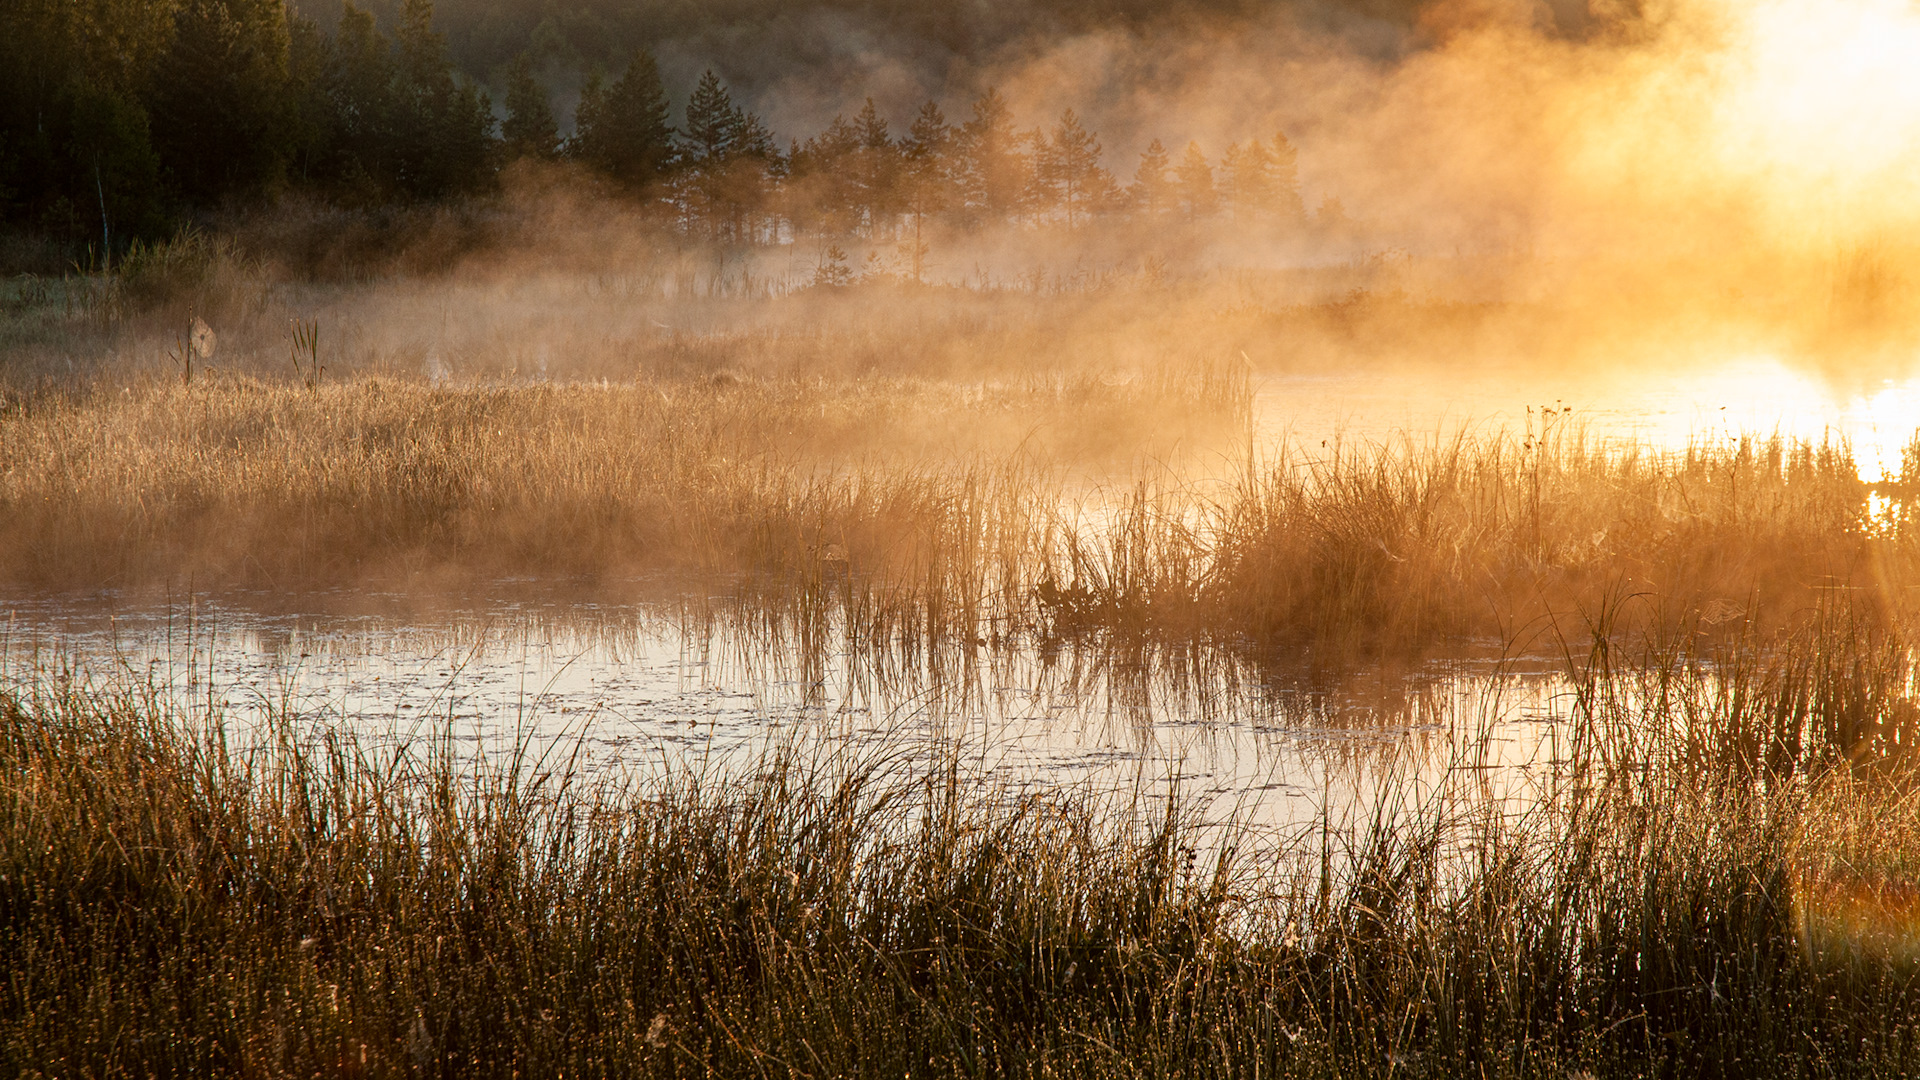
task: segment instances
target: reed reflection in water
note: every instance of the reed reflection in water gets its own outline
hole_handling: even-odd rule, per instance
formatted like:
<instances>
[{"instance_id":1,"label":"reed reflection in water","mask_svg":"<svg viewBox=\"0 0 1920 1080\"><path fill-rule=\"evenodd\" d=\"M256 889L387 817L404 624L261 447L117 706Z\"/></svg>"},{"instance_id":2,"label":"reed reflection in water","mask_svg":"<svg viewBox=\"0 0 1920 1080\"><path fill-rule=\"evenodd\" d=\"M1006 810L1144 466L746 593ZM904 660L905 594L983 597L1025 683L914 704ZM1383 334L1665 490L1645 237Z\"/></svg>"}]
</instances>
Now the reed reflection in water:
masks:
<instances>
[{"instance_id":1,"label":"reed reflection in water","mask_svg":"<svg viewBox=\"0 0 1920 1080\"><path fill-rule=\"evenodd\" d=\"M507 605L428 621L262 614L231 602L197 600L191 604L122 609L44 602L15 604L0 639L0 677L17 689L67 680L149 696L194 724L218 720L235 739L289 718L306 730L348 732L367 747L414 745L448 735L478 756L522 748L533 761L560 758L588 777L674 765L721 769L749 766L776 742L897 754L902 768L959 757L980 784L1027 790L1071 787L1178 796L1210 818L1285 828L1341 816L1343 806L1374 807L1384 783L1417 791L1466 776L1496 798L1528 801L1565 756L1555 741L1576 700L1565 674L1544 661L1483 658L1330 672L1261 662L1209 646L1116 647L1075 640L989 646L971 641L878 648L839 625L625 607Z\"/></svg>"}]
</instances>

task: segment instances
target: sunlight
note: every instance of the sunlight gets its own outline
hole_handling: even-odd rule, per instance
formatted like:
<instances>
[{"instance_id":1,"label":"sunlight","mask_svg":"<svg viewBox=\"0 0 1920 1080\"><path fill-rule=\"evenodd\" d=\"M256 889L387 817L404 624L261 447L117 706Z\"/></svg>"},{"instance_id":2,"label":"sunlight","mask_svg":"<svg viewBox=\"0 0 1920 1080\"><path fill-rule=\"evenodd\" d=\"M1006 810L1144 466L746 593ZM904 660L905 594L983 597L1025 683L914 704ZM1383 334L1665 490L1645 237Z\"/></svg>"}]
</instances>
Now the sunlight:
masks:
<instances>
[{"instance_id":1,"label":"sunlight","mask_svg":"<svg viewBox=\"0 0 1920 1080\"><path fill-rule=\"evenodd\" d=\"M1729 166L1787 183L1799 195L1843 201L1889 195L1890 171L1912 158L1920 121L1920 16L1906 0L1777 0L1771 3L1735 6L1736 35L1726 89L1715 119Z\"/></svg>"},{"instance_id":2,"label":"sunlight","mask_svg":"<svg viewBox=\"0 0 1920 1080\"><path fill-rule=\"evenodd\" d=\"M1913 380L1881 390L1865 400L1858 411L1862 419L1861 430L1855 438L1855 452L1863 480L1874 482L1894 479L1901 473L1904 448L1914 439L1920 420L1920 380Z\"/></svg>"}]
</instances>

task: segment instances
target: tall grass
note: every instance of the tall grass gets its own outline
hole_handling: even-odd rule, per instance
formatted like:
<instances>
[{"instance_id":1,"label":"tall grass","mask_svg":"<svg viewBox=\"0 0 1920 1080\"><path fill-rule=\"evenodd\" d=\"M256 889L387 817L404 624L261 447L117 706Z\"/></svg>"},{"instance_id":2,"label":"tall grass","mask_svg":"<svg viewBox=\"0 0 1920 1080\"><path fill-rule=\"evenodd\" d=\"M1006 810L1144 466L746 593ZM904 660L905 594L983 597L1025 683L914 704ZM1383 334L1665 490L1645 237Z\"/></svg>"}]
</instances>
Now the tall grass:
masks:
<instances>
[{"instance_id":1,"label":"tall grass","mask_svg":"<svg viewBox=\"0 0 1920 1080\"><path fill-rule=\"evenodd\" d=\"M1386 784L1377 803L1287 838L1203 825L1179 804L1097 792L989 789L948 762L779 750L738 771L671 770L591 783L561 758L465 759L438 741L374 753L286 718L265 732L232 733L179 721L138 691L89 691L50 678L0 699L0 1059L21 1075L1480 1075L1887 1075L1916 1067L1913 891L1920 820L1909 768L1916 723L1908 648L1832 617L1802 639L1616 664L1603 645L1577 663L1569 754L1533 802L1490 797L1469 768L1432 785ZM1758 715L1794 747L1746 735Z\"/></svg>"},{"instance_id":2,"label":"tall grass","mask_svg":"<svg viewBox=\"0 0 1920 1080\"><path fill-rule=\"evenodd\" d=\"M1736 630L1752 619L1778 622L1812 609L1825 588L1857 589L1886 614L1906 607L1915 536L1900 508L1870 519L1865 486L1844 446L1751 438L1696 444L1676 453L1586 439L1577 432L1497 433L1285 452L1224 484L1141 483L1111 499L1096 528L1075 519L1055 527L1037 598L1040 617L1059 632L1183 633L1263 647L1310 645L1371 650L1412 648L1467 639L1544 642L1582 629L1577 614L1628 596L1636 602L1614 616L1648 627Z\"/></svg>"},{"instance_id":3,"label":"tall grass","mask_svg":"<svg viewBox=\"0 0 1920 1080\"><path fill-rule=\"evenodd\" d=\"M512 575L577 582L603 592L665 574L692 591L746 593L787 608L843 607L874 641L927 632L986 642L1012 634L1206 638L1267 648L1318 643L1340 648L1417 649L1465 637L1503 640L1567 625L1568 613L1629 593L1644 624L1738 628L1746 618L1789 619L1831 587L1862 589L1889 611L1905 607L1915 539L1905 477L1884 485L1877 517L1844 446L1742 437L1668 453L1583 439L1575 432L1466 434L1449 439L1288 451L1256 464L1245 448L1245 374L1232 369L1122 384L1051 377L973 387L911 381L669 380L606 385L447 385L375 378L299 385L227 375L22 397L0 413L0 569L17 584L100 587L186 579L294 588L373 582L423 589ZM1130 454L1156 445L1168 456L1148 471Z\"/></svg>"}]
</instances>

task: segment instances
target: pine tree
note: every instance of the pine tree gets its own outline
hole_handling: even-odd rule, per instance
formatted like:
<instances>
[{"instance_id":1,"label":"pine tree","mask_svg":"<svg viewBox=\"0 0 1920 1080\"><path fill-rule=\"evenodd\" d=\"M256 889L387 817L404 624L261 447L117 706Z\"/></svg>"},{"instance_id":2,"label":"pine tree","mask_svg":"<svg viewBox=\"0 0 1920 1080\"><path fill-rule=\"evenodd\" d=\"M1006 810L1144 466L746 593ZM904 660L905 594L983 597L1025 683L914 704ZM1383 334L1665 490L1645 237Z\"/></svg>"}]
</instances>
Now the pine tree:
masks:
<instances>
[{"instance_id":1,"label":"pine tree","mask_svg":"<svg viewBox=\"0 0 1920 1080\"><path fill-rule=\"evenodd\" d=\"M164 225L149 119L143 96L160 61L172 46L175 0L8 0L0 6L0 190L0 213L66 234L74 243L91 245L100 258L109 233L116 248L137 232Z\"/></svg>"},{"instance_id":2,"label":"pine tree","mask_svg":"<svg viewBox=\"0 0 1920 1080\"><path fill-rule=\"evenodd\" d=\"M1231 145L1223 162L1226 193L1235 218L1242 221L1261 219L1295 221L1303 216L1298 187L1295 150L1283 135L1277 135L1271 146L1252 139L1243 146Z\"/></svg>"},{"instance_id":3,"label":"pine tree","mask_svg":"<svg viewBox=\"0 0 1920 1080\"><path fill-rule=\"evenodd\" d=\"M942 159L949 155L954 132L937 103L930 100L921 107L909 129L903 148L909 160L930 162Z\"/></svg>"},{"instance_id":4,"label":"pine tree","mask_svg":"<svg viewBox=\"0 0 1920 1080\"><path fill-rule=\"evenodd\" d=\"M673 161L673 130L669 122L668 105L656 61L649 51L639 50L619 80L604 89L597 77L591 78L576 110L576 132L569 151L577 158L630 189L639 189L661 178Z\"/></svg>"},{"instance_id":5,"label":"pine tree","mask_svg":"<svg viewBox=\"0 0 1920 1080\"><path fill-rule=\"evenodd\" d=\"M1135 204L1149 219L1157 219L1171 207L1174 199L1174 184L1169 174L1171 169L1170 157L1160 140L1155 138L1141 156L1141 161L1135 172L1131 193Z\"/></svg>"},{"instance_id":6,"label":"pine tree","mask_svg":"<svg viewBox=\"0 0 1920 1080\"><path fill-rule=\"evenodd\" d=\"M147 114L133 97L101 87L75 82L58 116L64 161L60 163L76 213L67 224L78 234L98 238L99 265L110 266L115 252L140 233L154 231L163 223L163 210L157 198L159 160L151 145Z\"/></svg>"},{"instance_id":7,"label":"pine tree","mask_svg":"<svg viewBox=\"0 0 1920 1080\"><path fill-rule=\"evenodd\" d=\"M740 115L726 89L712 70L708 69L701 78L689 100L686 111L685 139L689 148L689 157L697 164L725 162L735 154L739 137Z\"/></svg>"},{"instance_id":8,"label":"pine tree","mask_svg":"<svg viewBox=\"0 0 1920 1080\"><path fill-rule=\"evenodd\" d=\"M689 167L679 198L690 225L704 225L711 237L735 242L750 239L756 232L755 214L765 199L769 182L782 165L770 134L758 117L735 106L727 90L710 69L704 73L687 105L684 139Z\"/></svg>"},{"instance_id":9,"label":"pine tree","mask_svg":"<svg viewBox=\"0 0 1920 1080\"><path fill-rule=\"evenodd\" d=\"M457 81L440 35L432 29L433 0L403 0L397 38L399 57L397 173L402 189L418 197L436 197L476 188L486 181L493 148L493 121L490 105L474 86Z\"/></svg>"},{"instance_id":10,"label":"pine tree","mask_svg":"<svg viewBox=\"0 0 1920 1080\"><path fill-rule=\"evenodd\" d=\"M854 179L861 216L869 235L878 235L884 230L889 231L897 213L899 161L899 149L889 135L887 121L879 116L870 96L853 124L858 146L854 160Z\"/></svg>"},{"instance_id":11,"label":"pine tree","mask_svg":"<svg viewBox=\"0 0 1920 1080\"><path fill-rule=\"evenodd\" d=\"M389 43L377 30L373 16L346 0L331 47L324 55L325 69L320 77L328 130L323 135L325 148L318 153L319 165L330 185L339 193L367 201L389 195L398 182L393 173L396 144L400 141L395 69Z\"/></svg>"},{"instance_id":12,"label":"pine tree","mask_svg":"<svg viewBox=\"0 0 1920 1080\"><path fill-rule=\"evenodd\" d=\"M290 113L289 33L283 4L276 0L186 0L176 11L172 46L159 62L150 96L154 145L164 169L178 193L193 203L208 204L230 194L258 192L281 180L287 157Z\"/></svg>"},{"instance_id":13,"label":"pine tree","mask_svg":"<svg viewBox=\"0 0 1920 1080\"><path fill-rule=\"evenodd\" d=\"M1021 151L1022 138L1013 125L1010 107L995 89L990 89L972 105L973 117L963 125L959 136L961 181L967 208L977 216L1003 219L1022 210L1027 187L1030 163Z\"/></svg>"},{"instance_id":14,"label":"pine tree","mask_svg":"<svg viewBox=\"0 0 1920 1080\"><path fill-rule=\"evenodd\" d=\"M836 115L826 129L795 148L791 157L788 187L789 216L797 229L841 237L851 233L860 225L862 205L855 178L854 160L861 148L860 132L842 116Z\"/></svg>"},{"instance_id":15,"label":"pine tree","mask_svg":"<svg viewBox=\"0 0 1920 1080\"><path fill-rule=\"evenodd\" d=\"M289 100L286 135L291 179L300 184L308 184L321 178L337 136L335 115L327 93L328 72L335 61L332 42L312 20L298 16L289 22Z\"/></svg>"},{"instance_id":16,"label":"pine tree","mask_svg":"<svg viewBox=\"0 0 1920 1080\"><path fill-rule=\"evenodd\" d=\"M1305 212L1299 188L1297 150L1282 132L1276 132L1271 143L1269 154L1273 169L1272 177L1274 202L1273 209L1283 220L1296 221L1303 219Z\"/></svg>"},{"instance_id":17,"label":"pine tree","mask_svg":"<svg viewBox=\"0 0 1920 1080\"><path fill-rule=\"evenodd\" d=\"M902 144L905 200L913 231L908 239L912 280L917 283L924 281L925 259L929 249L925 239L926 217L949 206L953 179L951 148L955 133L937 104L930 100L923 105L909 129L908 137Z\"/></svg>"},{"instance_id":18,"label":"pine tree","mask_svg":"<svg viewBox=\"0 0 1920 1080\"><path fill-rule=\"evenodd\" d=\"M1270 169L1265 148L1256 139L1245 145L1229 144L1222 160L1220 193L1235 220L1248 222L1266 208Z\"/></svg>"},{"instance_id":19,"label":"pine tree","mask_svg":"<svg viewBox=\"0 0 1920 1080\"><path fill-rule=\"evenodd\" d=\"M1070 107L1064 112L1045 149L1045 169L1055 196L1063 212L1067 228L1071 231L1089 215L1093 207L1104 203L1113 186L1112 178L1099 163L1103 148L1093 134L1086 130Z\"/></svg>"},{"instance_id":20,"label":"pine tree","mask_svg":"<svg viewBox=\"0 0 1920 1080\"><path fill-rule=\"evenodd\" d=\"M1198 218L1211 215L1217 204L1212 168L1196 142L1190 142L1175 173L1177 178L1179 198L1189 218Z\"/></svg>"},{"instance_id":21,"label":"pine tree","mask_svg":"<svg viewBox=\"0 0 1920 1080\"><path fill-rule=\"evenodd\" d=\"M534 78L532 58L527 52L521 52L508 70L505 103L507 116L502 125L503 144L508 158L530 157L540 159L551 159L557 156L560 145L557 126L545 88Z\"/></svg>"}]
</instances>

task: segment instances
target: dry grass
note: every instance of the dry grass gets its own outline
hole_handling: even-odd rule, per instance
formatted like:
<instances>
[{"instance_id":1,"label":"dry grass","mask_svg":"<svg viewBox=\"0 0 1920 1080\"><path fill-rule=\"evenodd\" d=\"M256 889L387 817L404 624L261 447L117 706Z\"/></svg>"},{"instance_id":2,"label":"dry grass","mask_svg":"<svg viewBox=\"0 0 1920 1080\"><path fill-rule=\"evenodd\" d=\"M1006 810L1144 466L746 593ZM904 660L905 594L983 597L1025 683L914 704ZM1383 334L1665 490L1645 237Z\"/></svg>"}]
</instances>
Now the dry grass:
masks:
<instances>
[{"instance_id":1,"label":"dry grass","mask_svg":"<svg viewBox=\"0 0 1920 1080\"><path fill-rule=\"evenodd\" d=\"M1816 634L1771 646L1616 663L1602 647L1574 668L1581 694L1553 780L1533 804L1490 800L1472 769L1427 789L1389 784L1369 812L1264 846L1258 835L1201 831L1179 808L1083 791L1027 796L981 788L952 763L777 752L739 773L669 772L590 787L554 759L459 760L448 743L371 753L287 719L243 753L219 730L191 729L137 694L89 693L51 679L0 699L0 1057L21 1075L740 1075L1033 1076L1752 1075L1887 1075L1915 1068L1912 901L1920 821L1908 750L1917 731L1908 649L1828 618ZM1751 716L1775 716L1798 750L1783 757L1741 736ZM1835 739L1841 718L1878 736Z\"/></svg>"},{"instance_id":2,"label":"dry grass","mask_svg":"<svg viewBox=\"0 0 1920 1080\"><path fill-rule=\"evenodd\" d=\"M859 608L877 635L912 626L986 640L1012 632L1201 638L1264 647L1293 644L1416 651L1465 637L1507 640L1581 632L1571 613L1629 595L1637 625L1726 631L1793 621L1827 588L1859 588L1890 614L1905 609L1916 534L1900 501L1874 518L1845 449L1747 438L1669 454L1590 442L1568 431L1291 452L1249 473L1232 440L1245 423L1244 384L1204 372L1122 383L1054 376L968 386L923 380L667 380L605 385L447 384L364 378L305 386L229 375L18 398L0 417L0 564L15 583L60 587L233 581L285 589L372 582L417 589L513 575L574 582L603 591L637 590L636 580ZM1156 446L1171 456L1144 474L1137 455Z\"/></svg>"},{"instance_id":3,"label":"dry grass","mask_svg":"<svg viewBox=\"0 0 1920 1080\"><path fill-rule=\"evenodd\" d=\"M189 575L295 585L440 574L620 577L645 572L694 571L711 581L744 574L816 576L828 545L857 552L859 566L893 582L934 572L955 529L965 531L973 563L995 554L1013 566L1027 541L992 539L1007 514L1044 512L1044 462L1064 452L1083 460L1153 442L1127 437L1181 409L1089 381L963 388L924 384L732 380L630 384L433 388L417 382L366 379L314 388L225 376L185 385L156 381L17 402L0 420L0 506L6 507L2 561L16 580L52 585L130 584ZM1191 430L1206 431L1211 403L1190 399L1184 416Z\"/></svg>"},{"instance_id":4,"label":"dry grass","mask_svg":"<svg viewBox=\"0 0 1920 1080\"><path fill-rule=\"evenodd\" d=\"M1870 520L1865 486L1844 448L1771 439L1700 444L1674 454L1590 441L1574 433L1494 434L1284 453L1277 461L1223 485L1142 484L1117 496L1099 528L1055 529L1056 551L1036 599L1055 630L1198 634L1223 643L1410 649L1466 638L1551 645L1556 636L1586 636L1579 613L1631 598L1617 618L1637 627L1717 632L1796 621L1830 588L1859 590L1883 613L1907 609L1916 534L1901 504Z\"/></svg>"}]
</instances>

